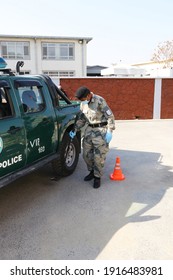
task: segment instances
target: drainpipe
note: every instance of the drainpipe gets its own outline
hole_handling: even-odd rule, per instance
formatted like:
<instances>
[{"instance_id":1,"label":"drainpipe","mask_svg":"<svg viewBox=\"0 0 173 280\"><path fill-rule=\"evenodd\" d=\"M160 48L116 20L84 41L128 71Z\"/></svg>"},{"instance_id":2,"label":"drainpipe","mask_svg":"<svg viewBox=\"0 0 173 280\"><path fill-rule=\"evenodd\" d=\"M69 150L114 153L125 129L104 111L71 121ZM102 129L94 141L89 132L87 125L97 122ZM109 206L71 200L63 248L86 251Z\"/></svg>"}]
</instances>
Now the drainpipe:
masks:
<instances>
[{"instance_id":1,"label":"drainpipe","mask_svg":"<svg viewBox=\"0 0 173 280\"><path fill-rule=\"evenodd\" d=\"M38 73L38 61L37 48L37 39L35 36L34 40L35 44L34 49L35 47L35 72L37 72L33 74L36 74Z\"/></svg>"},{"instance_id":2,"label":"drainpipe","mask_svg":"<svg viewBox=\"0 0 173 280\"><path fill-rule=\"evenodd\" d=\"M84 41L85 40L81 39L77 42L81 45L81 54L82 60L81 58L82 62L82 77L84 77L84 67L85 63L83 62L85 62L84 58L85 60L84 55Z\"/></svg>"}]
</instances>

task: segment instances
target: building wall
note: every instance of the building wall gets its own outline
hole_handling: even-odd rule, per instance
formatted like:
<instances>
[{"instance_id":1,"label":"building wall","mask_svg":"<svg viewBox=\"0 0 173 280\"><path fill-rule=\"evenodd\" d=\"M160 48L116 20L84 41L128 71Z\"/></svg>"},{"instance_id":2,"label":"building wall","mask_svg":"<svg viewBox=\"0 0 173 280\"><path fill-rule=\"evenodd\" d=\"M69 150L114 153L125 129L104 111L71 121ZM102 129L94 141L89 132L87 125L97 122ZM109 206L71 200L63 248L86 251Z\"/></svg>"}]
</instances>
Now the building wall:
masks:
<instances>
[{"instance_id":1,"label":"building wall","mask_svg":"<svg viewBox=\"0 0 173 280\"><path fill-rule=\"evenodd\" d=\"M2 41L26 42L30 42L30 59L26 60L22 59L5 59L8 65L8 67L15 71L17 61L20 60L24 61L24 65L21 69L21 71L28 71L32 74L40 74L44 71L74 71L74 75L79 77L86 76L86 71L87 67L86 63L87 47L87 43L93 38L87 38L83 37L81 41L79 38L74 37L64 38L52 37L28 36L21 36L4 35L0 35L0 46ZM74 60L42 60L42 42L57 43L74 43ZM0 56L2 56L1 51L1 47L0 50Z\"/></svg>"},{"instance_id":2,"label":"building wall","mask_svg":"<svg viewBox=\"0 0 173 280\"><path fill-rule=\"evenodd\" d=\"M160 118L173 118L173 79L158 79L132 78L67 78L61 78L60 83L62 87L67 93L71 99L75 99L75 93L77 89L81 86L85 86L95 93L100 95L105 98L108 104L112 110L117 120L147 119Z\"/></svg>"}]
</instances>

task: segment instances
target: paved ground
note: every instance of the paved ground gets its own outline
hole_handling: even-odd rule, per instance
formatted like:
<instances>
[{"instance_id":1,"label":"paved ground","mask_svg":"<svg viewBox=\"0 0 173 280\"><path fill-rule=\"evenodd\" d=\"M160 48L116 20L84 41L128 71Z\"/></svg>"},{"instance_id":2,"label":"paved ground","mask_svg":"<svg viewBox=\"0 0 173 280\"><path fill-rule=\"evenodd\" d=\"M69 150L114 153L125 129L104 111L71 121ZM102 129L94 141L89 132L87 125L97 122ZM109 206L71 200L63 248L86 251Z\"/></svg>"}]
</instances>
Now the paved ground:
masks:
<instances>
[{"instance_id":1,"label":"paved ground","mask_svg":"<svg viewBox=\"0 0 173 280\"><path fill-rule=\"evenodd\" d=\"M84 182L83 178L87 173L86 167L81 156L75 173L69 177L62 178L54 182L49 180L52 175L52 169L48 166L10 185L0 189L0 259L77 259L92 259L143 260L156 259L173 260L173 147L173 120L159 120L143 121L135 120L133 121L117 121L117 128L110 146L110 150L107 159L101 188L96 190L92 188L92 182ZM113 181L109 180L109 174L113 172L116 156L121 158L121 167L126 179L122 181Z\"/></svg>"}]
</instances>

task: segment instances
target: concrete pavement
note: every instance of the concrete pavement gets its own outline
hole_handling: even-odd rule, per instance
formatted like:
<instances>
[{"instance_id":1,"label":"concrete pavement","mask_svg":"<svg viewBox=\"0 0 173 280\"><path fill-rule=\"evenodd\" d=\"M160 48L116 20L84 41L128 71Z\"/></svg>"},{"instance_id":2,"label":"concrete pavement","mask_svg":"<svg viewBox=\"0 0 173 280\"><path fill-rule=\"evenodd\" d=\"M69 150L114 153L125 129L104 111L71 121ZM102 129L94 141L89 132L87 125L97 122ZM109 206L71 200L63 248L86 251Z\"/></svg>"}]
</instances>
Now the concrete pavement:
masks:
<instances>
[{"instance_id":1,"label":"concrete pavement","mask_svg":"<svg viewBox=\"0 0 173 280\"><path fill-rule=\"evenodd\" d=\"M173 164L173 120L136 120L132 121L116 121L117 128L110 145L110 150L107 157L101 189L92 189L92 181L84 183L83 178L87 173L86 167L81 155L76 171L70 177L62 178L57 181L51 181L52 169L48 166L1 189L0 190L0 259L70 259L88 259L147 260L151 259L166 260L173 260ZM109 179L109 174L113 172L116 156L121 158L121 167L126 179L122 181L113 181Z\"/></svg>"}]
</instances>

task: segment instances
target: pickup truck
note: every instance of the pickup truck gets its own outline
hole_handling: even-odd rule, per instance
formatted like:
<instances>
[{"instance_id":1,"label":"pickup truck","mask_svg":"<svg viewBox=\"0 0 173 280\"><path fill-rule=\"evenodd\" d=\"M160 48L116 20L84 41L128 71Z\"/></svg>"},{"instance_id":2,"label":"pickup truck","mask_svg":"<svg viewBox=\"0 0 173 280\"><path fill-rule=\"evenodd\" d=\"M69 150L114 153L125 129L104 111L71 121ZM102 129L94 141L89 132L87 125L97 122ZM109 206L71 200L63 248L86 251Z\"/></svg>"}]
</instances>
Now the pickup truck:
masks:
<instances>
[{"instance_id":1,"label":"pickup truck","mask_svg":"<svg viewBox=\"0 0 173 280\"><path fill-rule=\"evenodd\" d=\"M69 138L69 131L72 130L77 116L80 110L78 102L71 101L63 93L53 82L49 76L45 75L14 75L11 70L5 67L0 69L0 187L7 185L18 178L27 174L48 163L51 163L56 175L67 176L73 173L77 165L81 148L81 136L79 132L73 140Z\"/></svg>"}]
</instances>

